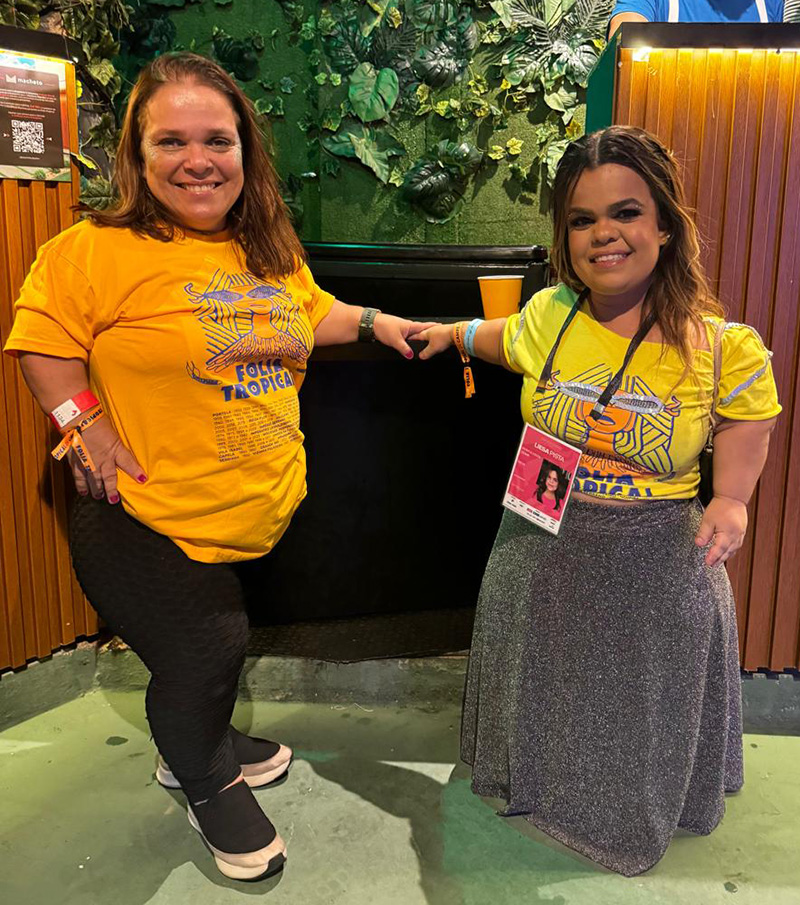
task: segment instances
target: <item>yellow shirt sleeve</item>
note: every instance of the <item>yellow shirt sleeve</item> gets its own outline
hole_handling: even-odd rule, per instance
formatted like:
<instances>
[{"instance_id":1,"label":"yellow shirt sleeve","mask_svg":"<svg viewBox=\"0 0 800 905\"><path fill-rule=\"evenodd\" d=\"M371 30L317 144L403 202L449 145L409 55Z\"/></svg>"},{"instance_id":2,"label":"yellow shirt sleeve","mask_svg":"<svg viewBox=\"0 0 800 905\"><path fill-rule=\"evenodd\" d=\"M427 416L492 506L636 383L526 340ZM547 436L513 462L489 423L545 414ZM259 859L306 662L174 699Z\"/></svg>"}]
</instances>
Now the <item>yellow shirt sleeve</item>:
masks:
<instances>
[{"instance_id":1,"label":"yellow shirt sleeve","mask_svg":"<svg viewBox=\"0 0 800 905\"><path fill-rule=\"evenodd\" d=\"M725 418L748 421L767 420L779 414L781 410L770 360L772 354L765 346L758 333L749 326L737 324L726 329L722 338L722 359L717 408L718 415Z\"/></svg>"},{"instance_id":2,"label":"yellow shirt sleeve","mask_svg":"<svg viewBox=\"0 0 800 905\"><path fill-rule=\"evenodd\" d=\"M77 358L87 362L96 335L106 324L100 313L92 287L82 271L52 246L43 246L23 285L15 307L15 320L4 350L13 355L21 351L35 352L62 358Z\"/></svg>"},{"instance_id":3,"label":"yellow shirt sleeve","mask_svg":"<svg viewBox=\"0 0 800 905\"><path fill-rule=\"evenodd\" d=\"M522 321L523 312L508 316L504 329L503 338L503 349L507 364L510 369L518 373L524 373L524 369L517 359L517 355L523 351L519 345L518 334L519 334Z\"/></svg>"},{"instance_id":4,"label":"yellow shirt sleeve","mask_svg":"<svg viewBox=\"0 0 800 905\"><path fill-rule=\"evenodd\" d=\"M562 284L540 290L530 298L519 313L511 316L507 319L503 336L503 351L510 370L538 379L543 362L541 345L542 337L554 337L574 303L577 296L574 292Z\"/></svg>"},{"instance_id":5,"label":"yellow shirt sleeve","mask_svg":"<svg viewBox=\"0 0 800 905\"><path fill-rule=\"evenodd\" d=\"M309 267L304 264L296 275L305 290L310 293L309 299L306 305L306 310L314 330L329 312L336 299L333 295L321 289L315 282Z\"/></svg>"}]
</instances>

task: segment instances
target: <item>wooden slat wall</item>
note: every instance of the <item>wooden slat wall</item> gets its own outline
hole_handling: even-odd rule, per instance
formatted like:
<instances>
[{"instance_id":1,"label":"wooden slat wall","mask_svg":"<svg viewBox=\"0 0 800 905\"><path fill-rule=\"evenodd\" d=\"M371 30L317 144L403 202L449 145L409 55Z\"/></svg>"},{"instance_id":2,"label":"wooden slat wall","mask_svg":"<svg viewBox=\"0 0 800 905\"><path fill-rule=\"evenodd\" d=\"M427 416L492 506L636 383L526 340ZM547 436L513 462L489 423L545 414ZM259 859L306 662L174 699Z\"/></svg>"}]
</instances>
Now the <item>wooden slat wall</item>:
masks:
<instances>
[{"instance_id":1,"label":"wooden slat wall","mask_svg":"<svg viewBox=\"0 0 800 905\"><path fill-rule=\"evenodd\" d=\"M800 668L800 53L734 50L652 50L646 59L637 59L631 49L622 49L616 85L614 122L639 126L654 132L675 152L683 168L689 203L694 207L704 244L702 262L731 319L755 326L774 353L773 366L784 410L773 435L768 462L750 508L751 525L746 545L729 565L737 601L743 667L779 670Z\"/></svg>"},{"instance_id":2,"label":"wooden slat wall","mask_svg":"<svg viewBox=\"0 0 800 905\"><path fill-rule=\"evenodd\" d=\"M84 598L71 570L67 541L67 478L62 467L48 455L57 438L22 381L17 362L3 354L0 363L0 670L21 666L32 659L48 656L55 649L97 632L97 617ZM71 184L0 180L0 345L4 344L13 322L13 304L40 245L75 222L71 208L78 200L78 173L73 167ZM68 92L71 149L77 150L77 116L74 69L68 65Z\"/></svg>"}]
</instances>

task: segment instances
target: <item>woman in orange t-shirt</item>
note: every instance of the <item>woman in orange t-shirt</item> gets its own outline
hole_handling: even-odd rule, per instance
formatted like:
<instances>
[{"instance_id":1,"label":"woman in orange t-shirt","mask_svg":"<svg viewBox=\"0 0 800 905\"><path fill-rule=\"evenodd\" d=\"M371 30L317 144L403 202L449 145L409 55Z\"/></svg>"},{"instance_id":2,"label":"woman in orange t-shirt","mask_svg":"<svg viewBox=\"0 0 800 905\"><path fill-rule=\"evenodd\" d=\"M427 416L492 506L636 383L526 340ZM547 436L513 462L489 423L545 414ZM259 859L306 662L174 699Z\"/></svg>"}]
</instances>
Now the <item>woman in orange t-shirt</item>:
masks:
<instances>
[{"instance_id":1,"label":"woman in orange t-shirt","mask_svg":"<svg viewBox=\"0 0 800 905\"><path fill-rule=\"evenodd\" d=\"M235 82L216 64L194 54L161 55L143 70L130 96L115 165L118 202L110 211L96 212L43 247L22 290L6 351L19 356L23 375L39 404L65 433L80 499L72 517L70 541L74 567L85 593L107 623L138 653L152 674L146 697L148 720L160 755L156 776L163 786L183 788L189 800L188 818L208 844L223 874L251 881L278 871L285 860L285 845L250 791L285 774L293 752L284 744L242 735L230 725L249 632L237 562L266 554L280 536L305 493L305 466L297 393L312 346L374 339L413 358L407 339L426 326L338 301L315 285L280 194L277 176L263 144L253 107Z\"/></svg>"}]
</instances>

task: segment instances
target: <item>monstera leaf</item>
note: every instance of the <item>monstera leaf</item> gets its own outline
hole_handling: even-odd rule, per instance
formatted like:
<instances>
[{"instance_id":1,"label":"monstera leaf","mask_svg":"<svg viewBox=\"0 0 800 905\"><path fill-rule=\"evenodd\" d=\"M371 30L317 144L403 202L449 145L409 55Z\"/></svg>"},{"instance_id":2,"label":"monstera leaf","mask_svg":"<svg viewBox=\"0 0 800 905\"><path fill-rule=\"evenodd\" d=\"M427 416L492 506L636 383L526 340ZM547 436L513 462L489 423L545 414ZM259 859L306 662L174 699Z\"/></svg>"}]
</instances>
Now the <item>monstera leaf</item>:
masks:
<instances>
[{"instance_id":1,"label":"monstera leaf","mask_svg":"<svg viewBox=\"0 0 800 905\"><path fill-rule=\"evenodd\" d=\"M459 15L457 22L451 27L441 32L439 40L431 45L421 47L414 56L413 69L416 75L426 84L433 88L449 87L455 83L466 69L472 57L478 42L477 28L469 12L465 11Z\"/></svg>"},{"instance_id":2,"label":"monstera leaf","mask_svg":"<svg viewBox=\"0 0 800 905\"><path fill-rule=\"evenodd\" d=\"M395 72L387 68L378 71L369 63L361 63L351 75L348 92L349 100L356 115L364 122L371 122L384 119L394 106L399 94L399 82Z\"/></svg>"},{"instance_id":3,"label":"monstera leaf","mask_svg":"<svg viewBox=\"0 0 800 905\"><path fill-rule=\"evenodd\" d=\"M566 77L577 84L586 87L589 75L598 59L598 51L592 43L588 42L583 34L577 33L564 39L558 38L553 43L550 67L554 74Z\"/></svg>"},{"instance_id":4,"label":"monstera leaf","mask_svg":"<svg viewBox=\"0 0 800 905\"><path fill-rule=\"evenodd\" d=\"M413 91L419 80L412 69L412 60L418 44L418 31L409 18L405 17L399 27L384 26L374 31L370 56L370 60L377 69L390 68L397 74L403 97Z\"/></svg>"},{"instance_id":5,"label":"monstera leaf","mask_svg":"<svg viewBox=\"0 0 800 905\"><path fill-rule=\"evenodd\" d=\"M444 42L438 42L430 46L421 47L414 56L412 65L413 71L421 81L433 88L444 88L453 85L466 66L466 61L458 58L454 47Z\"/></svg>"},{"instance_id":6,"label":"monstera leaf","mask_svg":"<svg viewBox=\"0 0 800 905\"><path fill-rule=\"evenodd\" d=\"M459 3L452 0L406 0L406 13L413 23L422 30L427 32L434 31L454 25L458 17Z\"/></svg>"},{"instance_id":7,"label":"monstera leaf","mask_svg":"<svg viewBox=\"0 0 800 905\"><path fill-rule=\"evenodd\" d=\"M482 152L467 142L458 143L443 141L437 145L433 155L419 160L406 174L401 189L402 194L410 203L423 211L430 222L444 223L455 217L462 205L470 180L480 165L482 158Z\"/></svg>"},{"instance_id":8,"label":"monstera leaf","mask_svg":"<svg viewBox=\"0 0 800 905\"><path fill-rule=\"evenodd\" d=\"M405 155L405 148L384 131L380 131L359 123L350 123L343 126L336 134L323 137L321 143L325 150L336 157L356 158L375 173L382 183L387 184L391 174L391 158Z\"/></svg>"},{"instance_id":9,"label":"monstera leaf","mask_svg":"<svg viewBox=\"0 0 800 905\"><path fill-rule=\"evenodd\" d=\"M470 177L477 171L483 159L483 153L467 141L457 143L444 140L436 146L436 156L444 165L456 170L463 176Z\"/></svg>"},{"instance_id":10,"label":"monstera leaf","mask_svg":"<svg viewBox=\"0 0 800 905\"><path fill-rule=\"evenodd\" d=\"M342 14L341 18L337 19L330 32L323 37L326 56L334 71L347 76L369 57L372 39L371 35L364 35L361 30L358 17L353 14Z\"/></svg>"}]
</instances>

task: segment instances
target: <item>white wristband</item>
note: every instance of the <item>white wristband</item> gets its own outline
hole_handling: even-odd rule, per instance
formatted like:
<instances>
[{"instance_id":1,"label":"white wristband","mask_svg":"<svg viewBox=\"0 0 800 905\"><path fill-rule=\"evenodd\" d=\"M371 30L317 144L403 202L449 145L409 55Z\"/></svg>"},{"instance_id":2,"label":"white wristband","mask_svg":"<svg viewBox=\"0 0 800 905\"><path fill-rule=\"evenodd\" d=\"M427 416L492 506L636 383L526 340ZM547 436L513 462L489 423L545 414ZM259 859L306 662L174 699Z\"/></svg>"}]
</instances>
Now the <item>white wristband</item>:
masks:
<instances>
[{"instance_id":1,"label":"white wristband","mask_svg":"<svg viewBox=\"0 0 800 905\"><path fill-rule=\"evenodd\" d=\"M86 390L67 400L56 408L50 413L50 417L57 428L62 429L70 422L86 411L98 404L98 400L90 390Z\"/></svg>"}]
</instances>

